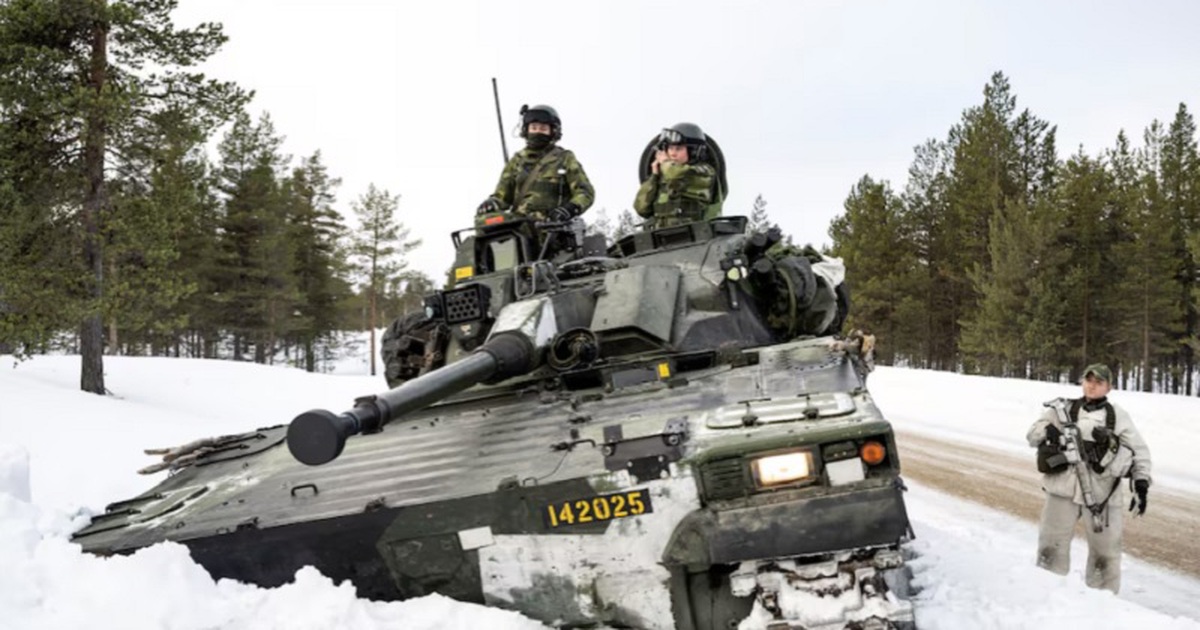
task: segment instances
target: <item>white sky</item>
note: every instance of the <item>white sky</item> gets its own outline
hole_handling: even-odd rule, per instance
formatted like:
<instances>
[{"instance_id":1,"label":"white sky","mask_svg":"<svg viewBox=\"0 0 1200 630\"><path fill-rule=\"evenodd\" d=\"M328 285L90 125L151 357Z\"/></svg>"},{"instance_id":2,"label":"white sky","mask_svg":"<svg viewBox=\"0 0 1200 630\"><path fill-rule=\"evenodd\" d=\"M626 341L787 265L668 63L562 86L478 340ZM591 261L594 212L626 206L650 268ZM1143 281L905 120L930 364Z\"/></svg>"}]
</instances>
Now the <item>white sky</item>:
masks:
<instances>
[{"instance_id":1,"label":"white sky","mask_svg":"<svg viewBox=\"0 0 1200 630\"><path fill-rule=\"evenodd\" d=\"M67 537L107 503L139 494L165 476L142 477L133 472L154 460L140 453L143 447L175 445L199 437L245 430L292 418L299 409L333 408L384 386L382 377L366 377L366 356L361 345L339 363L336 374L310 374L294 369L224 361L122 357L106 357L108 381L116 396L103 398L78 391L78 357L40 356L15 367L11 356L0 356L0 627L6 630L310 630L458 629L527 630L541 626L515 614L432 596L388 604L356 599L349 585L338 586L311 569L302 569L293 584L268 590L226 580L214 583L179 544L156 545L131 557L97 558L83 554ZM910 482L906 502L917 538L913 543L917 617L921 630L1087 628L1098 630L1157 628L1200 630L1200 581L1125 556L1121 596L1085 588L1081 571L1086 551L1077 539L1072 574L1061 578L1033 566L1036 525ZM870 376L873 395L898 428L938 438L1030 453L1023 434L1048 397L1077 394L1078 387L883 367ZM1200 438L1200 398L1115 391L1113 399L1130 410L1154 453L1155 487L1193 494L1198 491L1193 446Z\"/></svg>"},{"instance_id":2,"label":"white sky","mask_svg":"<svg viewBox=\"0 0 1200 630\"><path fill-rule=\"evenodd\" d=\"M610 216L630 207L636 188L636 159L645 142L663 127L684 120L698 123L720 143L729 161L730 194L725 214L747 214L755 194L764 194L772 217L801 242L828 243L827 229L854 182L866 172L902 188L914 146L931 137L943 138L964 108L977 104L993 70L1006 72L1022 106L1057 125L1063 158L1082 144L1090 154L1110 145L1123 127L1136 139L1153 118L1170 119L1181 101L1200 108L1200 4L1188 0L1071 2L1062 0L775 1L397 2L382 0L182 0L176 22L222 21L231 40L206 68L212 76L235 80L258 93L251 108L270 112L295 157L321 149L331 172L344 180L338 204L342 211L373 182L401 195L401 217L427 244L414 254L414 266L438 277L452 263L448 231L469 225L473 210L494 186L502 164L489 78L498 77L506 128L514 127L521 103L550 103L564 118L564 146L576 152L598 192L594 211L606 207ZM510 153L521 144L510 136Z\"/></svg>"}]
</instances>

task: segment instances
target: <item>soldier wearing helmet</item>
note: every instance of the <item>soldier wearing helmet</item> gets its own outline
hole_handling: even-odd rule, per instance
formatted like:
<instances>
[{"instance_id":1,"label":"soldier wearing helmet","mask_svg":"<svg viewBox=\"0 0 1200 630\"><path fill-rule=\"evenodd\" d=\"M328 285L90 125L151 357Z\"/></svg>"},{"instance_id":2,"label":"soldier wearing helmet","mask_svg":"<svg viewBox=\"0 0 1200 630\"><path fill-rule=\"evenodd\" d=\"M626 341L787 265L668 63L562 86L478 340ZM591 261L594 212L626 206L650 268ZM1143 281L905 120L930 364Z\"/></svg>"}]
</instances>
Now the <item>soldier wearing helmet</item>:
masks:
<instances>
[{"instance_id":1,"label":"soldier wearing helmet","mask_svg":"<svg viewBox=\"0 0 1200 630\"><path fill-rule=\"evenodd\" d=\"M594 190L580 164L572 152L556 145L562 135L560 119L555 109L547 105L526 106L521 107L521 137L526 139L526 147L515 154L504 168L494 193L479 206L478 214L505 211L510 211L540 220L567 221L580 215L590 207L594 200Z\"/></svg>"},{"instance_id":2,"label":"soldier wearing helmet","mask_svg":"<svg viewBox=\"0 0 1200 630\"><path fill-rule=\"evenodd\" d=\"M640 186L633 205L640 216L653 219L656 228L713 218L720 215L720 206L716 199L717 170L708 160L707 137L697 124L683 122L662 130L660 135L655 158L651 165L651 174Z\"/></svg>"}]
</instances>

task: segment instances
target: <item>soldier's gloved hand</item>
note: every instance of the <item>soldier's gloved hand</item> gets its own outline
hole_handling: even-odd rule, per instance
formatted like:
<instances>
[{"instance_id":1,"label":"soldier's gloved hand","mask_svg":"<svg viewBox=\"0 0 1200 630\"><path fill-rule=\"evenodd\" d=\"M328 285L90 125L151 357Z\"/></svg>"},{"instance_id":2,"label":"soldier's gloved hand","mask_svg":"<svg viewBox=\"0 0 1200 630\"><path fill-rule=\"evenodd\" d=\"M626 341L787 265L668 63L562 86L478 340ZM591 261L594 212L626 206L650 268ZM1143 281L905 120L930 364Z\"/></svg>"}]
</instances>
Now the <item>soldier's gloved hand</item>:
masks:
<instances>
[{"instance_id":1,"label":"soldier's gloved hand","mask_svg":"<svg viewBox=\"0 0 1200 630\"><path fill-rule=\"evenodd\" d=\"M1060 429L1052 423L1047 425L1045 430L1046 440L1049 443L1056 446L1060 445L1062 434Z\"/></svg>"},{"instance_id":2,"label":"soldier's gloved hand","mask_svg":"<svg viewBox=\"0 0 1200 630\"><path fill-rule=\"evenodd\" d=\"M1136 510L1139 517L1145 513L1147 505L1147 497L1149 485L1148 481L1144 479L1139 479L1134 481L1134 489L1136 496L1131 502L1130 507L1130 511Z\"/></svg>"},{"instance_id":3,"label":"soldier's gloved hand","mask_svg":"<svg viewBox=\"0 0 1200 630\"><path fill-rule=\"evenodd\" d=\"M477 211L479 215L498 212L500 211L500 205L498 200L492 197L490 197L478 206Z\"/></svg>"},{"instance_id":4,"label":"soldier's gloved hand","mask_svg":"<svg viewBox=\"0 0 1200 630\"><path fill-rule=\"evenodd\" d=\"M569 221L577 215L578 206L572 203L567 203L562 206L551 209L547 214L549 220L557 222L564 222Z\"/></svg>"}]
</instances>

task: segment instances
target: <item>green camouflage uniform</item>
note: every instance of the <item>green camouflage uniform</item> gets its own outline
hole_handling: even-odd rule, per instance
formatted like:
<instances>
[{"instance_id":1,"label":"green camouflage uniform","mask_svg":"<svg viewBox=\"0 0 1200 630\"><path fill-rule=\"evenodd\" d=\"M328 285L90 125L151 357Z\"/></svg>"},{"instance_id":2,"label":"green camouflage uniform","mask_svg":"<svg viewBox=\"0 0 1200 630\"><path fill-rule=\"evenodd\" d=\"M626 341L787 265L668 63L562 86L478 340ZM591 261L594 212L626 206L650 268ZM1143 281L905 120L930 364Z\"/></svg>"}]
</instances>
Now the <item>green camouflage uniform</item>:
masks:
<instances>
[{"instance_id":1,"label":"green camouflage uniform","mask_svg":"<svg viewBox=\"0 0 1200 630\"><path fill-rule=\"evenodd\" d=\"M641 184L634 202L634 207L640 216L655 219L655 227L663 227L700 220L706 220L720 215L720 208L714 197L717 176L716 169L708 163L680 164L670 161L660 163L659 174L653 174Z\"/></svg>"},{"instance_id":2,"label":"green camouflage uniform","mask_svg":"<svg viewBox=\"0 0 1200 630\"><path fill-rule=\"evenodd\" d=\"M504 168L493 196L503 209L545 220L545 212L570 202L578 205L580 215L591 206L594 200L594 190L581 165L571 151L553 145L547 149L537 150L526 148L516 153Z\"/></svg>"}]
</instances>

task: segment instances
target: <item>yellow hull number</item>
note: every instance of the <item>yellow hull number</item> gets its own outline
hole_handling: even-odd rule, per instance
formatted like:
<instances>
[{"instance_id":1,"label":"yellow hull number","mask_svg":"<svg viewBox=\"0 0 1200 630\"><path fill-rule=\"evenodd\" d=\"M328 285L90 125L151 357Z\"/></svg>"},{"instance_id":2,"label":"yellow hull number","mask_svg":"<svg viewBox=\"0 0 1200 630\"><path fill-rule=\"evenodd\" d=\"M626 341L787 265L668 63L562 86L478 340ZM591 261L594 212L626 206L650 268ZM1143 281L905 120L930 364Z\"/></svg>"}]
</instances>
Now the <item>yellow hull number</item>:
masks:
<instances>
[{"instance_id":1,"label":"yellow hull number","mask_svg":"<svg viewBox=\"0 0 1200 630\"><path fill-rule=\"evenodd\" d=\"M545 521L550 528L599 522L640 515L652 512L652 506L648 492L644 488L618 493L571 500L557 501L546 506L544 513Z\"/></svg>"}]
</instances>

